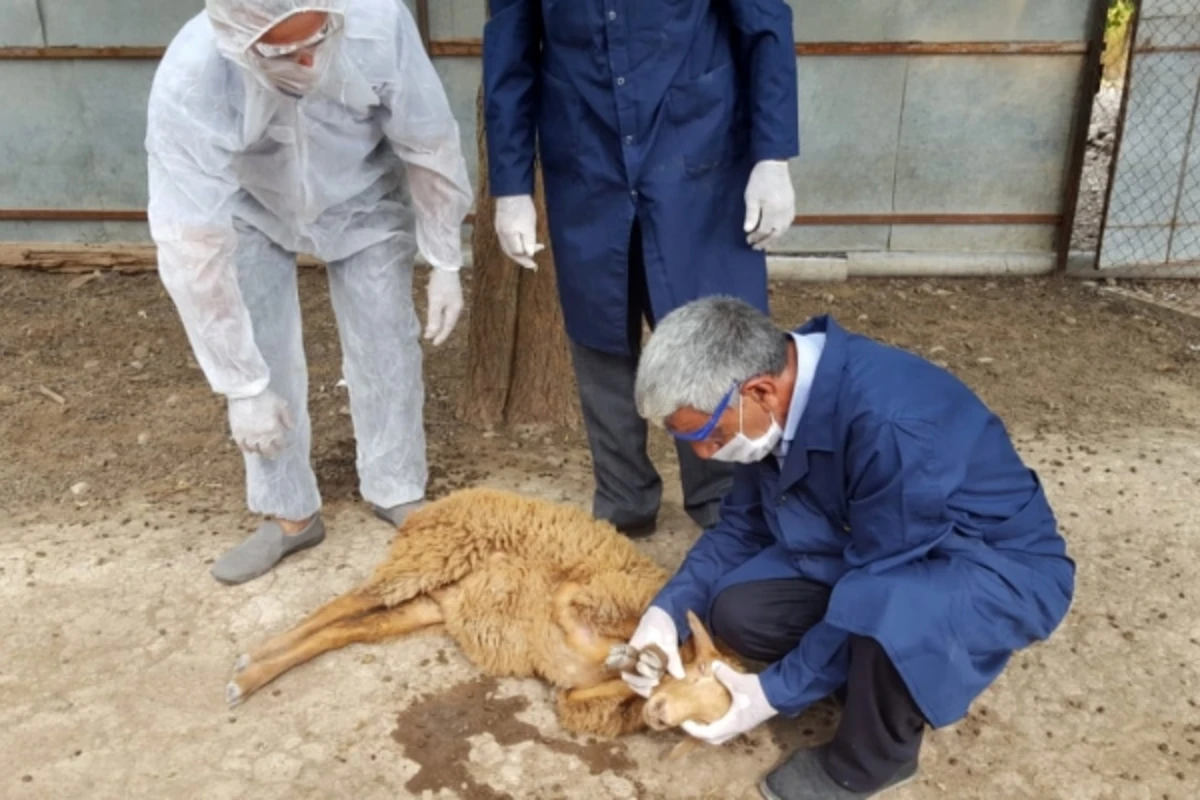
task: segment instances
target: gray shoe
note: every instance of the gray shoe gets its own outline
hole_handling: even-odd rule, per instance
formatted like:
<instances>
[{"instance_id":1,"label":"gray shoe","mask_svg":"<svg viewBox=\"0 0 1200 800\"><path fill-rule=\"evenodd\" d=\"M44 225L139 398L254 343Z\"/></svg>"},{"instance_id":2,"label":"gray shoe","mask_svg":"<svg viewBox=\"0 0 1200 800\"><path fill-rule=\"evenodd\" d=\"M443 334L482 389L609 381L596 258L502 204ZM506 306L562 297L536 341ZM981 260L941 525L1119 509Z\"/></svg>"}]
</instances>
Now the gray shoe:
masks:
<instances>
[{"instance_id":1,"label":"gray shoe","mask_svg":"<svg viewBox=\"0 0 1200 800\"><path fill-rule=\"evenodd\" d=\"M918 771L918 762L915 760L905 765L887 782L879 788L865 792L856 792L843 787L830 776L821 762L820 753L824 748L800 749L768 774L759 784L760 793L767 800L863 800L877 797L914 779Z\"/></svg>"},{"instance_id":2,"label":"gray shoe","mask_svg":"<svg viewBox=\"0 0 1200 800\"><path fill-rule=\"evenodd\" d=\"M397 527L401 525L408 514L424 505L424 500L420 500L387 508L371 504L372 511L376 517Z\"/></svg>"},{"instance_id":3,"label":"gray shoe","mask_svg":"<svg viewBox=\"0 0 1200 800\"><path fill-rule=\"evenodd\" d=\"M264 575L286 556L320 544L325 539L325 528L321 517L317 514L302 531L294 535L286 535L278 523L270 520L262 523L252 536L241 544L223 555L212 567L211 573L216 580L227 585L241 584Z\"/></svg>"}]
</instances>

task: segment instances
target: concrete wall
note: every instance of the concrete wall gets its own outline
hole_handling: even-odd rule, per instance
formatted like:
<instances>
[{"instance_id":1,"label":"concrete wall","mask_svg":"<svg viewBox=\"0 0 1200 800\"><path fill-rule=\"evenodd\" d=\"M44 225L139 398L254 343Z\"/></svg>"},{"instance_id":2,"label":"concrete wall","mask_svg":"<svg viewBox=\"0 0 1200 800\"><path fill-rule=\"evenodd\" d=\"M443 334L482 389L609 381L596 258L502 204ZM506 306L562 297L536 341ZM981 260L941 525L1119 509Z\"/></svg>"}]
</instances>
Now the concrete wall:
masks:
<instances>
[{"instance_id":1,"label":"concrete wall","mask_svg":"<svg viewBox=\"0 0 1200 800\"><path fill-rule=\"evenodd\" d=\"M993 56L801 56L798 60L803 154L792 166L800 214L961 213L1056 214L1060 210L1074 108L1083 66L1082 55ZM6 109L0 116L0 208L142 208L145 203L145 172L142 139L145 99L155 66L154 61L0 61L0 94ZM1079 0L997 0L966 3L956 0L793 0L797 41L1083 41L1090 3ZM0 46L115 45L165 45L183 22L203 8L203 0L0 0ZM796 227L781 247L788 251L871 251L894 250L1045 252L1052 248L1053 230L1047 226L865 226ZM145 225L137 223L0 222L0 240L97 241L145 240ZM479 82L478 58L440 58L436 61L460 123L474 181L475 97ZM480 37L486 0L433 0L430 24L433 39Z\"/></svg>"}]
</instances>

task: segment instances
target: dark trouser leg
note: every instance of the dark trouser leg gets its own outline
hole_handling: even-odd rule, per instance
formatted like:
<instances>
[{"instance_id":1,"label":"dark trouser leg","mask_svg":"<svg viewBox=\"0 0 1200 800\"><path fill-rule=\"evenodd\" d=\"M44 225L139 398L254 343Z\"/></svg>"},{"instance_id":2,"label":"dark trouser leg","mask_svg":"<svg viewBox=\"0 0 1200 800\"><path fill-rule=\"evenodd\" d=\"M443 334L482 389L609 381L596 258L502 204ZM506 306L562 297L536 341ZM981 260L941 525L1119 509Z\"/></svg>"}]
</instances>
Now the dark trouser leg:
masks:
<instances>
[{"instance_id":1,"label":"dark trouser leg","mask_svg":"<svg viewBox=\"0 0 1200 800\"><path fill-rule=\"evenodd\" d=\"M766 663L778 661L794 649L803 635L824 617L831 590L825 585L797 578L750 581L730 586L718 595L712 605L709 624L712 634L743 658Z\"/></svg>"},{"instance_id":2,"label":"dark trouser leg","mask_svg":"<svg viewBox=\"0 0 1200 800\"><path fill-rule=\"evenodd\" d=\"M620 529L633 532L652 527L656 519L662 492L662 481L646 453L647 425L638 415L634 399L634 385L636 374L636 357L613 355L571 343L572 357L592 459L595 484L593 514L596 518L610 521Z\"/></svg>"},{"instance_id":3,"label":"dark trouser leg","mask_svg":"<svg viewBox=\"0 0 1200 800\"><path fill-rule=\"evenodd\" d=\"M638 413L633 394L645 320L653 327L655 322L646 279L640 227L636 221L631 230L628 277L628 356L612 355L571 343L571 351L592 458L595 484L593 515L630 532L647 532L655 523L661 500L662 480L646 453L647 426ZM703 528L712 527L719 518L721 501L732 485L733 465L699 459L688 443L677 443L685 508L690 517Z\"/></svg>"},{"instance_id":4,"label":"dark trouser leg","mask_svg":"<svg viewBox=\"0 0 1200 800\"><path fill-rule=\"evenodd\" d=\"M628 331L629 355L613 355L571 343L572 358L579 390L582 412L592 457L595 486L593 514L596 518L608 520L624 531L637 534L650 532L655 524L662 494L662 480L647 454L647 423L638 415L634 392L645 308L643 300L646 294L639 228L635 221L630 241L628 304Z\"/></svg>"},{"instance_id":5,"label":"dark trouser leg","mask_svg":"<svg viewBox=\"0 0 1200 800\"><path fill-rule=\"evenodd\" d=\"M684 507L690 518L702 528L710 528L719 520L721 502L732 486L734 465L716 461L707 461L698 457L689 442L675 442L680 469ZM652 306L646 274L643 245L640 227L635 221L631 236L629 266L629 339L633 352L640 353L643 319L654 329L657 322Z\"/></svg>"},{"instance_id":6,"label":"dark trouser leg","mask_svg":"<svg viewBox=\"0 0 1200 800\"><path fill-rule=\"evenodd\" d=\"M880 644L871 639L851 636L849 666L842 717L834 738L822 751L821 765L836 784L854 792L868 792L886 784L903 767L917 759L923 736L925 720ZM744 658L770 663L779 660L796 647L801 637L825 615L830 591L823 585L797 578L757 581L732 586L718 595L711 608L710 625L713 634Z\"/></svg>"},{"instance_id":7,"label":"dark trouser leg","mask_svg":"<svg viewBox=\"0 0 1200 800\"><path fill-rule=\"evenodd\" d=\"M848 688L845 704L836 734L824 752L824 766L832 778L847 789L859 792L871 791L883 785L903 767L917 760L923 737L925 721L903 681L883 649L874 639L851 636Z\"/></svg>"}]
</instances>

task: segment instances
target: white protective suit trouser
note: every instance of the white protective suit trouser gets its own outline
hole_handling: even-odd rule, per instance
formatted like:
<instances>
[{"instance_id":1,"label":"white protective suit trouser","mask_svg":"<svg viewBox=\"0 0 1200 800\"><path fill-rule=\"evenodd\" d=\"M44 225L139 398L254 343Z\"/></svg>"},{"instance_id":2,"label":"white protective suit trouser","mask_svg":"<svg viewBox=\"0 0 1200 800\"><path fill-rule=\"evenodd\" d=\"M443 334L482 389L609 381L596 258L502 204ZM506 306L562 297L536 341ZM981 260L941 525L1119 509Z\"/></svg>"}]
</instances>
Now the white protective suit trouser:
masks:
<instances>
[{"instance_id":1,"label":"white protective suit trouser","mask_svg":"<svg viewBox=\"0 0 1200 800\"><path fill-rule=\"evenodd\" d=\"M422 499L427 479L426 446L423 419L424 393L419 321L413 305L412 286L415 245L411 234L400 234L340 261L329 263L328 281L343 354L343 374L349 388L351 415L355 434L360 491L366 501L385 508ZM321 509L321 499L311 464L311 426L307 406L308 382L298 290L296 258L253 227L239 221L236 260L239 285L252 322L255 341L270 371L269 388L285 400L295 420L284 450L275 461L244 453L249 510L290 520L304 520Z\"/></svg>"}]
</instances>

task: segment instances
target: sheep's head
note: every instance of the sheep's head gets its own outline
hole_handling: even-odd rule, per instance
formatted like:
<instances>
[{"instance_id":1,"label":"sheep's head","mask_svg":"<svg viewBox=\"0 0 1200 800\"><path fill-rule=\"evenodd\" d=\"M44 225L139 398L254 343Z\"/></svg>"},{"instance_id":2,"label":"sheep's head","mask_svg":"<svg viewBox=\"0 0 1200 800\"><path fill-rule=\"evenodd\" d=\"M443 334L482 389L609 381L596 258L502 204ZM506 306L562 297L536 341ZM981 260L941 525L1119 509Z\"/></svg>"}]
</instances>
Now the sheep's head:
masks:
<instances>
[{"instance_id":1,"label":"sheep's head","mask_svg":"<svg viewBox=\"0 0 1200 800\"><path fill-rule=\"evenodd\" d=\"M664 670L657 685L643 708L643 719L652 730L664 730L677 727L687 720L703 724L711 724L726 715L732 705L732 697L723 684L713 675L712 666L714 661L723 660L736 668L736 662L723 656L716 648L708 632L699 618L689 610L687 617L692 636L691 658L684 662L684 679L677 679Z\"/></svg>"},{"instance_id":2,"label":"sheep's head","mask_svg":"<svg viewBox=\"0 0 1200 800\"><path fill-rule=\"evenodd\" d=\"M721 653L698 617L689 610L687 616L692 638L681 649L685 677L677 679L666 670L667 657L655 645L640 653L630 650L627 645L615 648L609 664L615 670L645 673L650 666L660 681L643 707L643 719L650 729L660 731L677 727L688 720L704 724L715 722L727 713L732 703L730 692L713 676L712 663L721 659L737 670L741 668L737 660Z\"/></svg>"}]
</instances>

